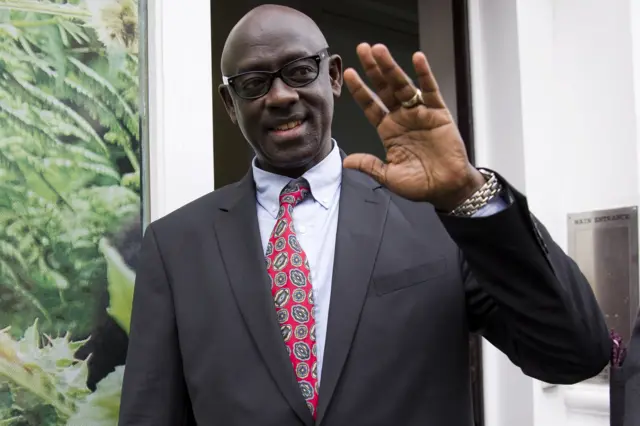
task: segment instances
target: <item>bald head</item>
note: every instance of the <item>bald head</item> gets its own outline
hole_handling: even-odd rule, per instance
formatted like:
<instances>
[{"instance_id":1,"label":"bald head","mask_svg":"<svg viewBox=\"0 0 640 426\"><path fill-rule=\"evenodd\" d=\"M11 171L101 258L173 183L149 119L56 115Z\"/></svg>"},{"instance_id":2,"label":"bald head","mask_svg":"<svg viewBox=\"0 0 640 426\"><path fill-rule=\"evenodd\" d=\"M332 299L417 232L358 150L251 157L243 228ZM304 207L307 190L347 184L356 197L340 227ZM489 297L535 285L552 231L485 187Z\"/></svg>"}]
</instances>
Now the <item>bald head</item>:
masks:
<instances>
[{"instance_id":1,"label":"bald head","mask_svg":"<svg viewBox=\"0 0 640 426\"><path fill-rule=\"evenodd\" d=\"M269 4L256 7L250 11L233 27L228 36L223 49L221 60L221 68L223 75L231 75L237 73L247 61L260 60L258 51L260 47L267 43L278 43L283 50L308 50L309 54L314 53L327 46L326 39L317 25L310 17L299 11L289 7L278 5Z\"/></svg>"}]
</instances>

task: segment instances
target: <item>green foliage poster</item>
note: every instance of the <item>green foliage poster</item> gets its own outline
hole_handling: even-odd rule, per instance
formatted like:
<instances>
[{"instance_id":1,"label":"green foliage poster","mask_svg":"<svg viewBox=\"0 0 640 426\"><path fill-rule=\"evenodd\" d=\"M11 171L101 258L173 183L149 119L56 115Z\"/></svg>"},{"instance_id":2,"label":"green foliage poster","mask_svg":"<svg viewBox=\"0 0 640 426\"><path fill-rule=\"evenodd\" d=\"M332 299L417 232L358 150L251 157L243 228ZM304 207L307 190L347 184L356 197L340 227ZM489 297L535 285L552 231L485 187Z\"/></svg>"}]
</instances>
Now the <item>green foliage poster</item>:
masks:
<instances>
[{"instance_id":1,"label":"green foliage poster","mask_svg":"<svg viewBox=\"0 0 640 426\"><path fill-rule=\"evenodd\" d=\"M116 426L137 256L141 239L141 153L138 0L0 0L0 426Z\"/></svg>"}]
</instances>

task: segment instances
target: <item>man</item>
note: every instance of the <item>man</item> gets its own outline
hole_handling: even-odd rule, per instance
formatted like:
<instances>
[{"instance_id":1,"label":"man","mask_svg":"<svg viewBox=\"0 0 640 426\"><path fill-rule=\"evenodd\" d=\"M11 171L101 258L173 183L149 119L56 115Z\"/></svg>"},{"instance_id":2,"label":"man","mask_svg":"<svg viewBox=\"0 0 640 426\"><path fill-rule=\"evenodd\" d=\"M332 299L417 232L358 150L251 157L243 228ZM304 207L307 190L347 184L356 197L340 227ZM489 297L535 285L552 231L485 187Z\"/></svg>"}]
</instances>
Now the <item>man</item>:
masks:
<instances>
[{"instance_id":1,"label":"man","mask_svg":"<svg viewBox=\"0 0 640 426\"><path fill-rule=\"evenodd\" d=\"M240 182L213 192L152 224L146 232L137 280L119 426L232 425L288 426L298 425L355 426L396 425L469 426L471 422L468 355L468 332L479 332L509 356L527 374L550 383L575 383L597 374L608 362L610 344L606 327L589 285L579 270L528 212L526 199L493 172L475 169L468 160L464 145L422 53L412 57L419 83L416 88L383 45L361 45L356 49L374 89L369 89L352 68L344 72L344 82L379 134L387 153L387 163L365 154L344 155L330 135L334 98L340 95L343 78L341 57L330 54L324 36L310 18L292 9L271 5L254 8L231 30L222 55L223 84L219 88L229 114L256 153L250 172Z\"/></svg>"},{"instance_id":2,"label":"man","mask_svg":"<svg viewBox=\"0 0 640 426\"><path fill-rule=\"evenodd\" d=\"M612 331L613 350L612 354L610 378L610 426L636 426L640 425L640 385L640 311L638 314L629 344L628 349L618 334Z\"/></svg>"}]
</instances>

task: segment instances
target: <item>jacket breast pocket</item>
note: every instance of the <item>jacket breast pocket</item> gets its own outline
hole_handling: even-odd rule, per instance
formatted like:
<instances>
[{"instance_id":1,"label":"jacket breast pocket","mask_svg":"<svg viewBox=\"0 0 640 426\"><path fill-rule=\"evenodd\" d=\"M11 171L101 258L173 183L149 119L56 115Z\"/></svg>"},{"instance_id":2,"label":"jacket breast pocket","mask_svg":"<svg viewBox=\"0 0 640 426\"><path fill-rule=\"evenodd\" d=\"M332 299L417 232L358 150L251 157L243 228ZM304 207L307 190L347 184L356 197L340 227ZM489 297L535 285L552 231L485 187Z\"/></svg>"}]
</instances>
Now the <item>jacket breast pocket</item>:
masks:
<instances>
[{"instance_id":1,"label":"jacket breast pocket","mask_svg":"<svg viewBox=\"0 0 640 426\"><path fill-rule=\"evenodd\" d=\"M440 257L428 261L418 266L409 268L397 273L375 276L373 279L373 285L375 293L380 296L403 289L416 285L424 283L440 277L444 275L446 271L446 261L444 257Z\"/></svg>"}]
</instances>

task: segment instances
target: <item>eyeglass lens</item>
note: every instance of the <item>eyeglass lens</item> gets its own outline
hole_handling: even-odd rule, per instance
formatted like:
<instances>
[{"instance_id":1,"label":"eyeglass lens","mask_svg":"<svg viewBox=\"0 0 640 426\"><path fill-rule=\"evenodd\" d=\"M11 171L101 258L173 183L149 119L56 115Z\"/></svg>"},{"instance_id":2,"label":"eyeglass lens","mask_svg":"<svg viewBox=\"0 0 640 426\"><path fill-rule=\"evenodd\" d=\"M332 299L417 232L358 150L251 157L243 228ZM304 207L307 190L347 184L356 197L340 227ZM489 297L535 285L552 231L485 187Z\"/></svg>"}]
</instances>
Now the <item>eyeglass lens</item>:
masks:
<instances>
[{"instance_id":1,"label":"eyeglass lens","mask_svg":"<svg viewBox=\"0 0 640 426\"><path fill-rule=\"evenodd\" d=\"M260 72L249 72L238 76L234 78L233 85L236 92L239 96L248 99L257 98L266 94L270 89L273 80L278 73ZM286 84L292 87L301 87L309 84L317 78L319 71L319 65L316 58L303 58L288 64L280 70L279 75Z\"/></svg>"}]
</instances>

